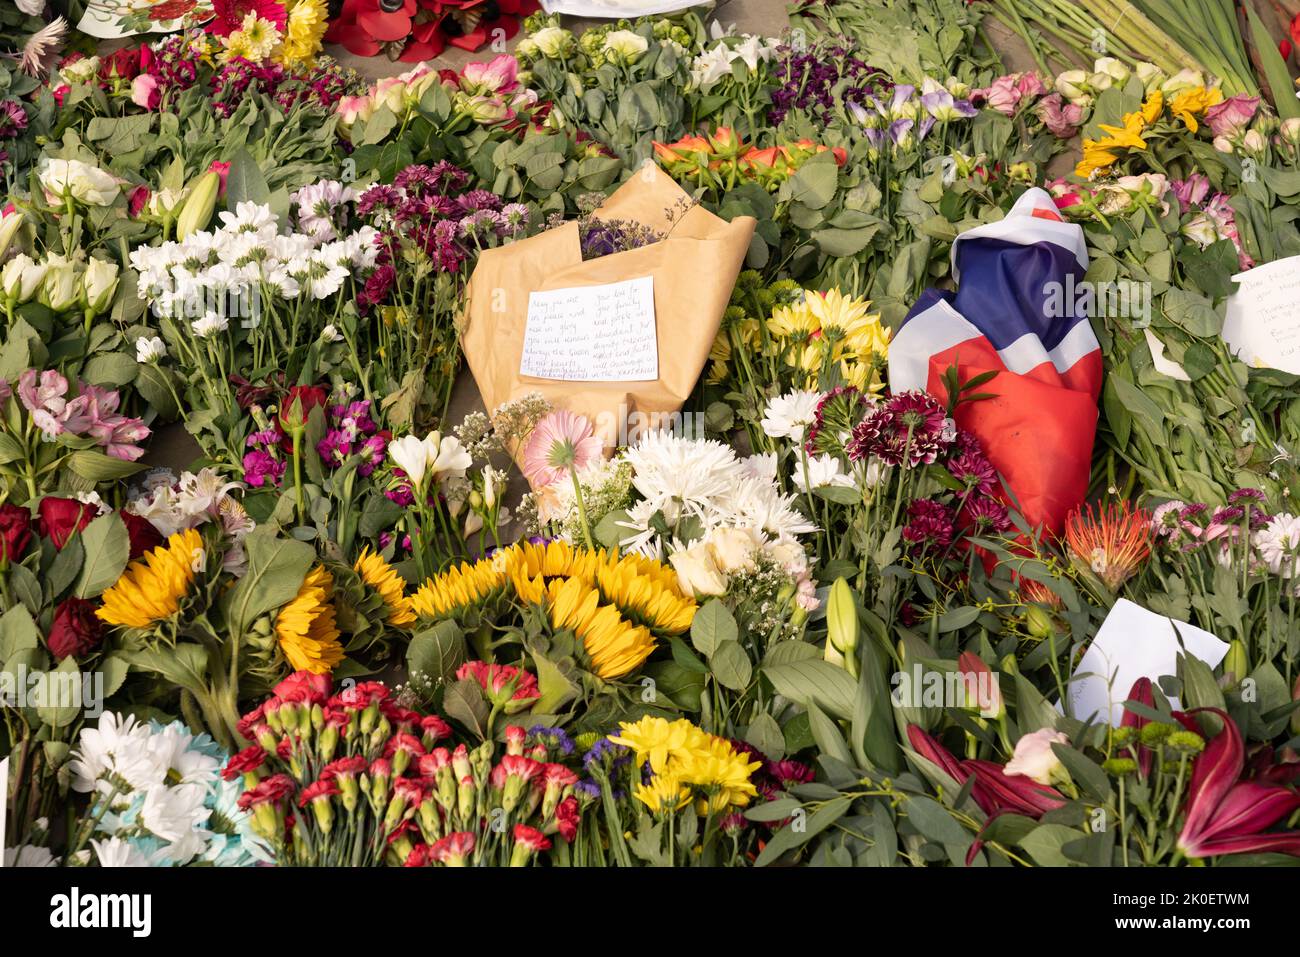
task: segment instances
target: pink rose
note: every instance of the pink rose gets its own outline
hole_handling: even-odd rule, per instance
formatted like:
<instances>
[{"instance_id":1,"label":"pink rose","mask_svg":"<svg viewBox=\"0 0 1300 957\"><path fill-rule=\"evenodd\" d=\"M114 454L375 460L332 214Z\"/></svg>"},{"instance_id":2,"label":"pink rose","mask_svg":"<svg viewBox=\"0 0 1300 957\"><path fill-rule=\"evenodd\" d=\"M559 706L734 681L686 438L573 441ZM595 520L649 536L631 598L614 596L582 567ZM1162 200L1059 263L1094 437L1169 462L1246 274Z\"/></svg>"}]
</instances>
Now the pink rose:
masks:
<instances>
[{"instance_id":1,"label":"pink rose","mask_svg":"<svg viewBox=\"0 0 1300 957\"><path fill-rule=\"evenodd\" d=\"M158 109L161 99L157 78L150 74L140 74L133 79L131 97L133 103L146 110Z\"/></svg>"},{"instance_id":2,"label":"pink rose","mask_svg":"<svg viewBox=\"0 0 1300 957\"><path fill-rule=\"evenodd\" d=\"M1215 136L1234 137L1240 135L1254 117L1261 98L1235 95L1209 108L1205 115L1205 121Z\"/></svg>"}]
</instances>

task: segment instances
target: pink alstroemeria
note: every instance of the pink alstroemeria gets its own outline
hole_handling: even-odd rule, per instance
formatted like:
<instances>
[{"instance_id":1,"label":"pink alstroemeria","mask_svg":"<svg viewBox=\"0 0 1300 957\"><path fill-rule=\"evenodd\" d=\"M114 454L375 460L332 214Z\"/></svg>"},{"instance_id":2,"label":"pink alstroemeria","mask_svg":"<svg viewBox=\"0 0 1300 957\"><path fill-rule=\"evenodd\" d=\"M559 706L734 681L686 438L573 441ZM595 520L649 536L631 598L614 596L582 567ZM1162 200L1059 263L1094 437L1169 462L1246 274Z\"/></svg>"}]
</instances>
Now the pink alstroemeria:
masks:
<instances>
[{"instance_id":1,"label":"pink alstroemeria","mask_svg":"<svg viewBox=\"0 0 1300 957\"><path fill-rule=\"evenodd\" d=\"M1300 856L1300 831L1265 832L1300 807L1300 794L1282 786L1241 779L1244 766L1244 750L1241 735L1232 719L1220 709L1202 708L1189 713L1211 712L1222 720L1223 729L1194 760L1189 782L1184 824L1177 843L1178 851L1190 858L1205 858L1228 854L1278 852Z\"/></svg>"}]
</instances>

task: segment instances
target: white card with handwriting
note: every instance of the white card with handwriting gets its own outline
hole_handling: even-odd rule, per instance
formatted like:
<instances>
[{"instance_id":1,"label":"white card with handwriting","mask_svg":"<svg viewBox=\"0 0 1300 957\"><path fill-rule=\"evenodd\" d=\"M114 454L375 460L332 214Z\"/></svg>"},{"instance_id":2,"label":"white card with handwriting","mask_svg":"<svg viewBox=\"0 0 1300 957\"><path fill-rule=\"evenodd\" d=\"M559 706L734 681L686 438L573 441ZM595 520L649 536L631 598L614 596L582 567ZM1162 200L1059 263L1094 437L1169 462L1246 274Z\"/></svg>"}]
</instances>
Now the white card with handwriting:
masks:
<instances>
[{"instance_id":1,"label":"white card with handwriting","mask_svg":"<svg viewBox=\"0 0 1300 957\"><path fill-rule=\"evenodd\" d=\"M601 382L653 381L658 378L658 354L652 276L606 284L535 292L530 293L520 375L553 380Z\"/></svg>"},{"instance_id":2,"label":"white card with handwriting","mask_svg":"<svg viewBox=\"0 0 1300 957\"><path fill-rule=\"evenodd\" d=\"M1238 290L1228 298L1222 336L1234 353L1250 366L1272 368L1295 374L1300 372L1300 255L1274 261L1233 276L1239 284Z\"/></svg>"}]
</instances>

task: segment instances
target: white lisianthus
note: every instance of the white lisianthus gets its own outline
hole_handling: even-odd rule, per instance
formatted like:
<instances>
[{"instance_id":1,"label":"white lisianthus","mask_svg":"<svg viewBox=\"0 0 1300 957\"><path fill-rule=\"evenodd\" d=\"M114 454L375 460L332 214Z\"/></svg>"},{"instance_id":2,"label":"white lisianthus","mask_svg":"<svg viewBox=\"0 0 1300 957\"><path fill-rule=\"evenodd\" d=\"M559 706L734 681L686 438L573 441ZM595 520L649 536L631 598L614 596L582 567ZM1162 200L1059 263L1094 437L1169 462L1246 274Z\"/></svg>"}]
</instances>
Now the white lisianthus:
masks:
<instances>
[{"instance_id":1,"label":"white lisianthus","mask_svg":"<svg viewBox=\"0 0 1300 957\"><path fill-rule=\"evenodd\" d=\"M604 41L604 53L618 58L623 62L628 64L633 63L648 50L648 42L645 38L630 30L614 30L606 34Z\"/></svg>"},{"instance_id":2,"label":"white lisianthus","mask_svg":"<svg viewBox=\"0 0 1300 957\"><path fill-rule=\"evenodd\" d=\"M542 56L549 58L560 58L565 56L573 49L573 35L569 30L554 26L550 26L534 33L529 39L531 43Z\"/></svg>"},{"instance_id":3,"label":"white lisianthus","mask_svg":"<svg viewBox=\"0 0 1300 957\"><path fill-rule=\"evenodd\" d=\"M424 441L428 454L428 469L434 481L440 483L453 479L463 478L472 463L472 457L455 436L443 436L435 430L429 434Z\"/></svg>"},{"instance_id":4,"label":"white lisianthus","mask_svg":"<svg viewBox=\"0 0 1300 957\"><path fill-rule=\"evenodd\" d=\"M48 201L53 205L61 204L68 195L82 203L92 206L109 206L116 200L121 191L120 180L106 171L78 160L67 160L47 158L43 162L37 174Z\"/></svg>"}]
</instances>

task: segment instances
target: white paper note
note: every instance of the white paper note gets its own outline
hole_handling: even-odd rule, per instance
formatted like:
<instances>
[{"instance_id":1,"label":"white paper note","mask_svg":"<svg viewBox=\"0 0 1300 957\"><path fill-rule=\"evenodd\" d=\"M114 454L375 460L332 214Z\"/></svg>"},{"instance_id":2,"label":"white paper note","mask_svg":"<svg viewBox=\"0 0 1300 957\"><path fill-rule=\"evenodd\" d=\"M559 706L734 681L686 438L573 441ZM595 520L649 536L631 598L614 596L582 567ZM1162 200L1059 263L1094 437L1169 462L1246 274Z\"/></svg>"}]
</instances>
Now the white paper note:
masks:
<instances>
[{"instance_id":1,"label":"white paper note","mask_svg":"<svg viewBox=\"0 0 1300 957\"><path fill-rule=\"evenodd\" d=\"M701 4L705 0L541 0L541 5L546 12L552 14L558 13L578 17L614 19L633 19L642 16L671 13Z\"/></svg>"},{"instance_id":2,"label":"white paper note","mask_svg":"<svg viewBox=\"0 0 1300 957\"><path fill-rule=\"evenodd\" d=\"M1232 351L1250 366L1272 368L1300 375L1300 255L1272 262L1233 276L1240 286L1228 299L1222 336Z\"/></svg>"},{"instance_id":3,"label":"white paper note","mask_svg":"<svg viewBox=\"0 0 1300 957\"><path fill-rule=\"evenodd\" d=\"M530 293L520 375L556 380L600 382L654 381L658 378L657 340L652 276L607 284Z\"/></svg>"},{"instance_id":4,"label":"white paper note","mask_svg":"<svg viewBox=\"0 0 1300 957\"><path fill-rule=\"evenodd\" d=\"M1184 651L1199 659L1212 669L1220 665L1230 646L1212 634L1194 626L1159 615L1123 598L1114 605L1076 668L1067 691L1073 717L1083 721L1093 715L1108 716L1111 726L1119 726L1124 711L1123 706L1136 680L1145 676L1155 683L1161 676L1177 674L1177 656Z\"/></svg>"},{"instance_id":5,"label":"white paper note","mask_svg":"<svg viewBox=\"0 0 1300 957\"><path fill-rule=\"evenodd\" d=\"M1181 381L1190 381L1190 377L1180 364L1165 356L1164 345L1158 337L1148 328L1144 328L1143 332L1152 356L1154 368L1162 374Z\"/></svg>"}]
</instances>

